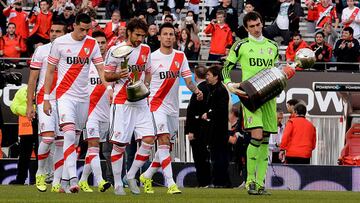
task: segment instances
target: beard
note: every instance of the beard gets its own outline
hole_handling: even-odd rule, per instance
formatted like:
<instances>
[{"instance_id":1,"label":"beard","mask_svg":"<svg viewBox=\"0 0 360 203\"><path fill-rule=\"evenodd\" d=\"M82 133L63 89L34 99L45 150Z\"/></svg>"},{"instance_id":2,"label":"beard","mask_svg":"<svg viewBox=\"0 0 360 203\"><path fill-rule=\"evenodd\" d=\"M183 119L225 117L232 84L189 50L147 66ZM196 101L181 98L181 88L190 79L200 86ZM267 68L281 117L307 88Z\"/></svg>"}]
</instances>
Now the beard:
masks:
<instances>
[{"instance_id":1,"label":"beard","mask_svg":"<svg viewBox=\"0 0 360 203\"><path fill-rule=\"evenodd\" d=\"M16 8L14 9L18 12L21 12L22 10L22 8Z\"/></svg>"}]
</instances>

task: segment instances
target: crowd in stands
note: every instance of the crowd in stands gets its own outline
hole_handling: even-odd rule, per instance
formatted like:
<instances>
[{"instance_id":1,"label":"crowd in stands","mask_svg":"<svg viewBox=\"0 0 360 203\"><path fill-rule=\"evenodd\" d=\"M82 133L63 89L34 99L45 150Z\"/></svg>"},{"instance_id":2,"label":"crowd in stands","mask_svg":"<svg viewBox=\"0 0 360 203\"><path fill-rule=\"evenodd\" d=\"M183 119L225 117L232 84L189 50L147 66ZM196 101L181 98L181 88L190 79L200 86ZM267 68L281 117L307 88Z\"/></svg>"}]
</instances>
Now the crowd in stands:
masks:
<instances>
[{"instance_id":1,"label":"crowd in stands","mask_svg":"<svg viewBox=\"0 0 360 203\"><path fill-rule=\"evenodd\" d=\"M0 0L0 27L0 56L13 58L24 57L31 57L36 47L49 42L49 33L51 22L60 21L66 23L68 30L72 31L72 24L77 13L86 13L90 15L93 21L90 33L97 30L101 30L105 33L109 43L109 47L124 40L125 35L126 23L130 18L135 17L141 18L150 25L146 41L154 51L160 46L156 36L159 25L164 22L171 22L177 27L177 39L176 48L185 52L190 60L204 59L201 55L200 50L205 50L201 53L205 55L209 52L208 60L219 60L225 57L234 40L247 38L247 34L242 22L243 15L254 10L259 12L265 19L263 32L265 37L275 40L286 47L286 55L279 59L288 62L294 61L295 52L304 46L315 50L317 62L359 62L359 51L360 23L359 2L355 0L272 0L265 1L261 0L202 0L102 0L20 0L10 1ZM337 70L350 71L359 71L357 63L338 66ZM324 70L325 65L315 65L315 69ZM209 37L210 41L209 45L205 44L204 36Z\"/></svg>"}]
</instances>

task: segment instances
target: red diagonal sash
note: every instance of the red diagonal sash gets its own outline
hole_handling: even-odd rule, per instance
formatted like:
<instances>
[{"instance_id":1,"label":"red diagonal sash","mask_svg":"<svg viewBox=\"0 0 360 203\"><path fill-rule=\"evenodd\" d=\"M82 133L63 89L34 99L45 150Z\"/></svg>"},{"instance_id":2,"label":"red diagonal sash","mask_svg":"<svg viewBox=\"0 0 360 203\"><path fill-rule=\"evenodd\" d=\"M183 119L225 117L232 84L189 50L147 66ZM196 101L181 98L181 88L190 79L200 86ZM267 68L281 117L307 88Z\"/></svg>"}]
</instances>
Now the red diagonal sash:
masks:
<instances>
[{"instance_id":1,"label":"red diagonal sash","mask_svg":"<svg viewBox=\"0 0 360 203\"><path fill-rule=\"evenodd\" d=\"M350 17L348 18L352 21L349 23L344 23L344 27L346 27L350 26L350 25L355 19L360 9L356 7L355 8Z\"/></svg>"},{"instance_id":2,"label":"red diagonal sash","mask_svg":"<svg viewBox=\"0 0 360 203\"><path fill-rule=\"evenodd\" d=\"M95 108L98 103L102 97L106 90L106 88L103 84L100 84L96 85L90 96L90 101L88 115L90 115Z\"/></svg>"},{"instance_id":3,"label":"red diagonal sash","mask_svg":"<svg viewBox=\"0 0 360 203\"><path fill-rule=\"evenodd\" d=\"M57 99L61 97L66 91L70 89L71 86L80 73L85 63L83 64L75 64L71 65L71 66L64 76L58 87L56 91L56 97ZM82 59L89 58L94 48L96 42L92 39L86 39L78 55L79 58L84 58ZM88 50L88 53L85 52L85 50ZM90 64L90 59L89 62Z\"/></svg>"}]
</instances>

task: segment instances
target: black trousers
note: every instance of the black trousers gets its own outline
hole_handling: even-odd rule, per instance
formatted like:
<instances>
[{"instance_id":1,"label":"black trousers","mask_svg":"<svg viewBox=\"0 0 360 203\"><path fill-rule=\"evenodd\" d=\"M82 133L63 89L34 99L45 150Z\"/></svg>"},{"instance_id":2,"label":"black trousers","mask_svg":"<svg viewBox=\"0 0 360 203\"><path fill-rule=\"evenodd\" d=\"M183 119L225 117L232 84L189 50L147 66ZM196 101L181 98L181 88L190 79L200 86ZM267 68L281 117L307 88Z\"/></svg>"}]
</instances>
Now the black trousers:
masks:
<instances>
[{"instance_id":1,"label":"black trousers","mask_svg":"<svg viewBox=\"0 0 360 203\"><path fill-rule=\"evenodd\" d=\"M34 34L28 38L26 42L27 46L27 52L30 57L33 53L35 49L34 46L39 43L41 43L46 44L50 42L50 40L48 39L43 38L36 34Z\"/></svg>"},{"instance_id":2,"label":"black trousers","mask_svg":"<svg viewBox=\"0 0 360 203\"><path fill-rule=\"evenodd\" d=\"M207 186L211 184L211 171L210 158L210 154L205 143L201 140L195 139L189 142L192 148L194 163L196 170L196 174L199 188L200 187L202 187Z\"/></svg>"},{"instance_id":3,"label":"black trousers","mask_svg":"<svg viewBox=\"0 0 360 203\"><path fill-rule=\"evenodd\" d=\"M32 152L34 149L36 156L36 162L37 162L38 140L38 135L37 120L32 121L33 133L32 135L26 135L20 136L20 150L17 169L17 175L15 183L18 184L24 184L26 179L28 175L28 171L30 168L30 161ZM35 177L30 177L30 181L29 179L30 184L33 184L35 180ZM34 174L36 173L37 167L34 168L34 173L30 173L30 174Z\"/></svg>"},{"instance_id":4,"label":"black trousers","mask_svg":"<svg viewBox=\"0 0 360 203\"><path fill-rule=\"evenodd\" d=\"M310 164L310 158L306 158L294 157L286 157L286 163L289 164Z\"/></svg>"},{"instance_id":5,"label":"black trousers","mask_svg":"<svg viewBox=\"0 0 360 203\"><path fill-rule=\"evenodd\" d=\"M210 149L212 168L212 181L214 185L214 187L222 187L226 188L231 187L231 183L229 177L228 169L229 165L228 152L226 144L225 146L217 146L213 148Z\"/></svg>"}]
</instances>

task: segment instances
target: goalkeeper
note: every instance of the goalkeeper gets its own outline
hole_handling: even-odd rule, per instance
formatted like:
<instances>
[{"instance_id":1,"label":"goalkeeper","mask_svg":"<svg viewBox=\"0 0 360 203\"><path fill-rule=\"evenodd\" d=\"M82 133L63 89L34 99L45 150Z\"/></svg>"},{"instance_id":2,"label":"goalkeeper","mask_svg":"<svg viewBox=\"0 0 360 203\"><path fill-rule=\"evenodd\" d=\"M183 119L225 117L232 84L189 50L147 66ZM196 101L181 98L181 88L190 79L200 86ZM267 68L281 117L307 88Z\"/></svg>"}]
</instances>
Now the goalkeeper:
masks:
<instances>
[{"instance_id":1,"label":"goalkeeper","mask_svg":"<svg viewBox=\"0 0 360 203\"><path fill-rule=\"evenodd\" d=\"M240 84L231 82L230 75L231 69L235 67L238 60L242 69L242 81L249 79L262 70L268 68L273 68L278 58L278 49L276 43L262 36L262 30L263 26L261 16L256 12L250 12L244 16L243 21L244 26L248 33L248 38L236 41L230 50L222 72L224 78L224 82L232 93L236 94L240 97L246 97L246 94L238 89ZM277 123L276 102L275 98L263 104L257 111L252 112L243 105L244 124L244 128L251 133L251 139L250 144L247 149L247 174L246 187L249 195L269 195L271 194L264 189L264 184L268 163L268 143L270 133L277 133Z\"/></svg>"}]
</instances>

